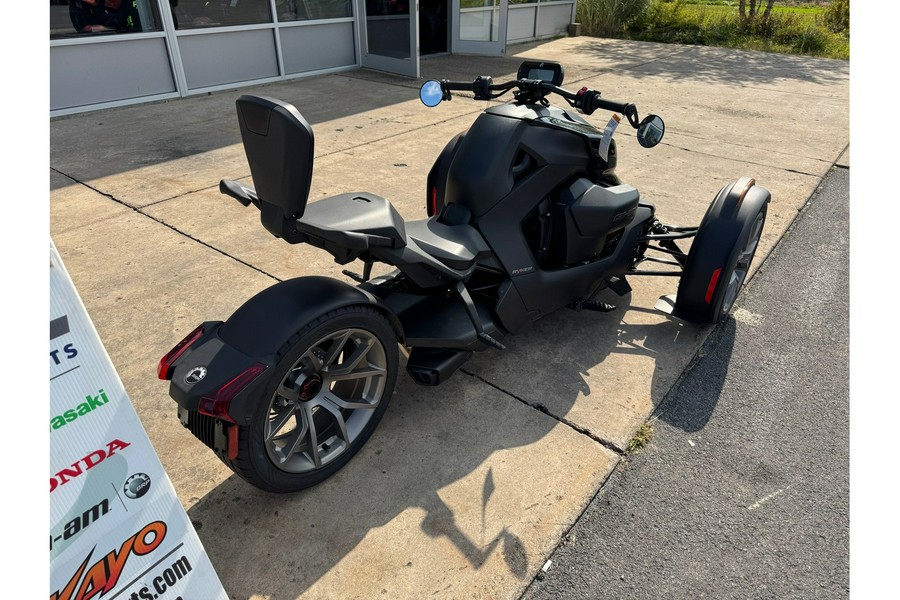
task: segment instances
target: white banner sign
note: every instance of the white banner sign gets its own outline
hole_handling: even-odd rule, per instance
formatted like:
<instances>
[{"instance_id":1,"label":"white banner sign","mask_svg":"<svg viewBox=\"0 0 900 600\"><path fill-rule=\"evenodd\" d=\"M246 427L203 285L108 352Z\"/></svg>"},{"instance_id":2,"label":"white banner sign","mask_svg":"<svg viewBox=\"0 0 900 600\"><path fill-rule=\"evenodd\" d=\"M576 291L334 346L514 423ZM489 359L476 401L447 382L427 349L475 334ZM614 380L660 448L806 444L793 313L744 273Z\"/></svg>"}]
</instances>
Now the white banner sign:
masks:
<instances>
[{"instance_id":1,"label":"white banner sign","mask_svg":"<svg viewBox=\"0 0 900 600\"><path fill-rule=\"evenodd\" d=\"M227 596L149 440L112 363L51 240L50 249L50 473L49 478L50 600L114 600L227 600Z\"/></svg>"}]
</instances>

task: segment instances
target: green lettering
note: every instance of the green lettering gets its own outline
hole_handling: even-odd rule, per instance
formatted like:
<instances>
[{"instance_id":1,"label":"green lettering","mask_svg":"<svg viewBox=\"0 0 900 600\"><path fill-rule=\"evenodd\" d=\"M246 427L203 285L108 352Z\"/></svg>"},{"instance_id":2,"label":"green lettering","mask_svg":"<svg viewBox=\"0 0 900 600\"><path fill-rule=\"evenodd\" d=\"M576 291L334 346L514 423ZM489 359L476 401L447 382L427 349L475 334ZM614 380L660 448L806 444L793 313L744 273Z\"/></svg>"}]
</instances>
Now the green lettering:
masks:
<instances>
[{"instance_id":1,"label":"green lettering","mask_svg":"<svg viewBox=\"0 0 900 600\"><path fill-rule=\"evenodd\" d=\"M100 388L97 396L86 395L85 398L86 402L80 403L76 407L67 410L61 415L52 417L50 423L51 431L58 429L75 420L80 416L83 416L91 412L96 408L106 405L109 401L104 389Z\"/></svg>"},{"instance_id":2,"label":"green lettering","mask_svg":"<svg viewBox=\"0 0 900 600\"><path fill-rule=\"evenodd\" d=\"M104 390L101 389L98 396L86 396L85 398L87 401L88 408L88 412L96 408L102 407L104 405L108 402L108 397L105 395Z\"/></svg>"}]
</instances>

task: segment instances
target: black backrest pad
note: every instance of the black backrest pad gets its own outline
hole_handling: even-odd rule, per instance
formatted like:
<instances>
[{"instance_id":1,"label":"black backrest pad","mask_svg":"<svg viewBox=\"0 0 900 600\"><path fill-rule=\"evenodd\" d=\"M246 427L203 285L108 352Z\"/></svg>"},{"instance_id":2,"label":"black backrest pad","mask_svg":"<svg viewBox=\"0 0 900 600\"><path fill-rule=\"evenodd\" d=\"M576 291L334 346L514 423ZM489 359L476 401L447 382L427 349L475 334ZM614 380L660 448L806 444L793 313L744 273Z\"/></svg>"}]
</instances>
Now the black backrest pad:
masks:
<instances>
[{"instance_id":1,"label":"black backrest pad","mask_svg":"<svg viewBox=\"0 0 900 600\"><path fill-rule=\"evenodd\" d=\"M311 127L294 106L273 98L243 95L236 101L238 117L242 139L256 192L261 202L261 223L274 235L282 237L293 228L294 221L302 216L307 203L311 182L314 154L314 137Z\"/></svg>"}]
</instances>

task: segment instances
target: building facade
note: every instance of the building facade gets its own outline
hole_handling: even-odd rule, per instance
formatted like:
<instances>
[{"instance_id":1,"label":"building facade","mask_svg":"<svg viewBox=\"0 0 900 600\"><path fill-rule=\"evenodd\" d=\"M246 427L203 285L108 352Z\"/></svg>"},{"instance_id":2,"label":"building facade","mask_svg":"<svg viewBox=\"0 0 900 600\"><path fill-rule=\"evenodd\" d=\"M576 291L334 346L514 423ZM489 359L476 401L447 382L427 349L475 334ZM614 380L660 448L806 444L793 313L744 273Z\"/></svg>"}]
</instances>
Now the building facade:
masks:
<instances>
[{"instance_id":1,"label":"building facade","mask_svg":"<svg viewBox=\"0 0 900 600\"><path fill-rule=\"evenodd\" d=\"M575 0L50 0L50 117L109 107L179 97L361 67L419 77L419 56L444 53L503 55L507 44L555 36L565 32L575 15Z\"/></svg>"}]
</instances>

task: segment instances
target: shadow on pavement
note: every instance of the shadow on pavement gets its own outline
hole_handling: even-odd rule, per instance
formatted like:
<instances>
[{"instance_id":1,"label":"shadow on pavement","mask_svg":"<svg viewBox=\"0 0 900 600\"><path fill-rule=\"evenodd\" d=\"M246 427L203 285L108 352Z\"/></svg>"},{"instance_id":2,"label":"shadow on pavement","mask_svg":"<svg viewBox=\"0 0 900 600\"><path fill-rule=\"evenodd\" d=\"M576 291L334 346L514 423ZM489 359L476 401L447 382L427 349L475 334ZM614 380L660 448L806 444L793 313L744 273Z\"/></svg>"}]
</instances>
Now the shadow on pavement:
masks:
<instances>
[{"instance_id":1,"label":"shadow on pavement","mask_svg":"<svg viewBox=\"0 0 900 600\"><path fill-rule=\"evenodd\" d=\"M689 378L685 376L692 371L690 367L686 369L679 382L668 387L666 396L658 403L655 412L659 419L686 432L696 432L704 429L711 417L721 394L734 348L736 325L734 318L729 317L718 325L701 347L695 360L691 363L692 367L696 360L707 354L713 354L720 357L719 361L714 361L714 367L706 369L698 375ZM675 404L668 401L673 392L679 391L683 394L682 398L689 397L691 402Z\"/></svg>"},{"instance_id":2,"label":"shadow on pavement","mask_svg":"<svg viewBox=\"0 0 900 600\"><path fill-rule=\"evenodd\" d=\"M414 523L431 538L448 541L475 571L499 550L509 572L523 583L539 565L529 563L527 545L517 534L527 516L524 511L511 523L491 514L491 498L505 486L519 486L523 477L534 477L527 472L501 476L495 468L498 451L535 444L561 423L535 410L536 403L552 415L565 417L587 395L615 395L615 382L591 387L586 371L620 354L649 356L655 361L680 363L684 358L665 354L686 326L673 320L651 325L621 325L621 313L577 313L563 309L546 317L523 335L510 338L507 352L484 351L447 382L434 389L417 386L402 372L385 418L362 451L332 478L313 488L289 496L263 493L233 475L206 495L187 511L224 585L236 598L257 595L273 600L298 597L340 564L369 534L396 519ZM517 399L496 382L490 373L530 371L551 377L552 381L522 382L533 389L553 391L553 397L540 402L532 393ZM444 498L447 487L477 472L482 481L465 502L465 515L458 514ZM702 427L714 409L716 398L708 396L692 408L690 415L675 425L687 428ZM658 386L654 380L654 397L662 395L673 383L668 377ZM251 556L255 562L251 578L245 568ZM364 581L377 581L379 576L369 575ZM417 568L414 559L406 567ZM724 344L715 351L726 352Z\"/></svg>"}]
</instances>

